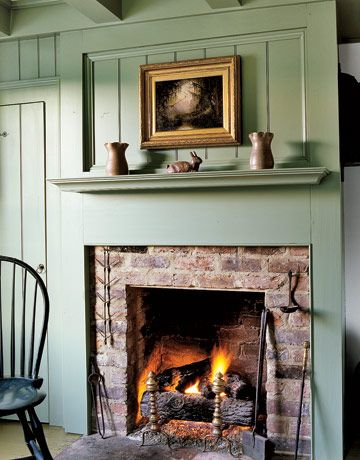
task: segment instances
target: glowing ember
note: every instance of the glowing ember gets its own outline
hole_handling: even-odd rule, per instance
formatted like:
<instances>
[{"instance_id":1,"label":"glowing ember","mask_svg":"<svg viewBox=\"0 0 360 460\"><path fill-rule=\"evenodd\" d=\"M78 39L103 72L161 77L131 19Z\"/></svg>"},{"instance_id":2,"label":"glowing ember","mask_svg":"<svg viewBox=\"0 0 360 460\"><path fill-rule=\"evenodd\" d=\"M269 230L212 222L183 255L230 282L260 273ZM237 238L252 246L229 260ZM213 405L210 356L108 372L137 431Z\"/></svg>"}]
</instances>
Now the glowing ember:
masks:
<instances>
[{"instance_id":1,"label":"glowing ember","mask_svg":"<svg viewBox=\"0 0 360 460\"><path fill-rule=\"evenodd\" d=\"M195 383L195 384L185 390L185 393L188 394L201 394L200 390L199 389L200 379L198 379Z\"/></svg>"},{"instance_id":2,"label":"glowing ember","mask_svg":"<svg viewBox=\"0 0 360 460\"><path fill-rule=\"evenodd\" d=\"M164 389L166 391L175 391L178 384L179 384L181 377L178 373L177 375L173 376L171 385L165 386Z\"/></svg>"},{"instance_id":3,"label":"glowing ember","mask_svg":"<svg viewBox=\"0 0 360 460\"><path fill-rule=\"evenodd\" d=\"M230 366L232 360L232 356L230 352L226 348L222 347L214 347L211 354L211 381L213 381L217 372L221 372L224 377Z\"/></svg>"}]
</instances>

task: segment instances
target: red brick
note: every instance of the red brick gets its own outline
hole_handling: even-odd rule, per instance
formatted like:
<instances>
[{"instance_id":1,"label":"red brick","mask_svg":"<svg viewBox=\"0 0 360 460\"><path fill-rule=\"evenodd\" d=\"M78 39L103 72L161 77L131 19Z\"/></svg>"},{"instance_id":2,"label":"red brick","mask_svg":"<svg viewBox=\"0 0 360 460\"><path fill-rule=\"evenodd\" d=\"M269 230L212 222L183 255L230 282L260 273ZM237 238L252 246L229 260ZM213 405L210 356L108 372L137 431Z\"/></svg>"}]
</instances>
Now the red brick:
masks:
<instances>
[{"instance_id":1,"label":"red brick","mask_svg":"<svg viewBox=\"0 0 360 460\"><path fill-rule=\"evenodd\" d=\"M280 273L284 273L290 270L294 273L298 272L302 273L304 272L308 272L309 266L308 261L305 261L292 258L284 257L279 257L270 259L269 264L269 272Z\"/></svg>"},{"instance_id":2,"label":"red brick","mask_svg":"<svg viewBox=\"0 0 360 460\"><path fill-rule=\"evenodd\" d=\"M294 344L297 345L309 340L309 330L280 330L279 328L275 330L275 339L276 343L290 344Z\"/></svg>"},{"instance_id":3,"label":"red brick","mask_svg":"<svg viewBox=\"0 0 360 460\"><path fill-rule=\"evenodd\" d=\"M120 282L124 284L137 285L142 285L146 284L146 272L132 270L132 271L125 272L121 272L120 277L121 275Z\"/></svg>"},{"instance_id":4,"label":"red brick","mask_svg":"<svg viewBox=\"0 0 360 460\"><path fill-rule=\"evenodd\" d=\"M154 256L146 254L133 254L131 261L131 266L137 268L165 268L169 267L169 260L167 257L156 255L158 256Z\"/></svg>"},{"instance_id":5,"label":"red brick","mask_svg":"<svg viewBox=\"0 0 360 460\"><path fill-rule=\"evenodd\" d=\"M235 246L200 246L202 247L197 247L195 252L198 254L237 254L238 248Z\"/></svg>"},{"instance_id":6,"label":"red brick","mask_svg":"<svg viewBox=\"0 0 360 460\"><path fill-rule=\"evenodd\" d=\"M253 254L270 255L278 254L282 254L286 252L286 247L271 247L263 246L261 247L245 247L244 250L245 253Z\"/></svg>"},{"instance_id":7,"label":"red brick","mask_svg":"<svg viewBox=\"0 0 360 460\"><path fill-rule=\"evenodd\" d=\"M167 270L161 271L156 271L154 270L149 272L146 278L146 284L150 286L170 286L172 285L173 277L172 273Z\"/></svg>"},{"instance_id":8,"label":"red brick","mask_svg":"<svg viewBox=\"0 0 360 460\"><path fill-rule=\"evenodd\" d=\"M261 271L261 259L247 258L242 258L240 261L239 271L244 272L257 272Z\"/></svg>"},{"instance_id":9,"label":"red brick","mask_svg":"<svg viewBox=\"0 0 360 460\"><path fill-rule=\"evenodd\" d=\"M126 403L110 402L110 408L112 413L118 415L127 415L127 407Z\"/></svg>"},{"instance_id":10,"label":"red brick","mask_svg":"<svg viewBox=\"0 0 360 460\"><path fill-rule=\"evenodd\" d=\"M277 288L279 284L279 277L274 276L258 275L248 275L243 277L241 287L245 288L254 289L261 289L259 290L272 289Z\"/></svg>"},{"instance_id":11,"label":"red brick","mask_svg":"<svg viewBox=\"0 0 360 460\"><path fill-rule=\"evenodd\" d=\"M222 258L221 261L221 270L228 271L238 271L239 267L239 261L237 257L235 256L227 256L229 257Z\"/></svg>"},{"instance_id":12,"label":"red brick","mask_svg":"<svg viewBox=\"0 0 360 460\"><path fill-rule=\"evenodd\" d=\"M300 436L311 437L311 422L309 417L307 417L303 416L301 421L300 432ZM289 432L294 433L296 433L297 427L297 420L293 418L292 417L289 421Z\"/></svg>"},{"instance_id":13,"label":"red brick","mask_svg":"<svg viewBox=\"0 0 360 460\"><path fill-rule=\"evenodd\" d=\"M301 291L309 292L309 276L305 274L301 274L298 279L298 282L296 288L296 292Z\"/></svg>"},{"instance_id":14,"label":"red brick","mask_svg":"<svg viewBox=\"0 0 360 460\"><path fill-rule=\"evenodd\" d=\"M276 308L282 306L287 306L289 301L289 297L287 293L272 292L268 291L265 294L265 304L267 308Z\"/></svg>"},{"instance_id":15,"label":"red brick","mask_svg":"<svg viewBox=\"0 0 360 460\"><path fill-rule=\"evenodd\" d=\"M194 247L190 246L152 246L154 247L149 247L149 252L154 253L166 253L176 255L190 254L194 251Z\"/></svg>"},{"instance_id":16,"label":"red brick","mask_svg":"<svg viewBox=\"0 0 360 460\"><path fill-rule=\"evenodd\" d=\"M289 325L295 327L309 327L310 325L310 312L306 311L298 310L298 311L291 314L289 318Z\"/></svg>"},{"instance_id":17,"label":"red brick","mask_svg":"<svg viewBox=\"0 0 360 460\"><path fill-rule=\"evenodd\" d=\"M296 247L292 246L294 247L290 247L290 254L296 256L301 256L308 257L309 255L309 248L307 247Z\"/></svg>"},{"instance_id":18,"label":"red brick","mask_svg":"<svg viewBox=\"0 0 360 460\"><path fill-rule=\"evenodd\" d=\"M280 400L267 399L267 414L273 414L291 417L298 417L299 405L298 401L287 401L279 399ZM303 409L302 413L304 416L309 415L309 406L308 402L303 404Z\"/></svg>"},{"instance_id":19,"label":"red brick","mask_svg":"<svg viewBox=\"0 0 360 460\"><path fill-rule=\"evenodd\" d=\"M292 420L287 417L283 417L273 416L267 418L267 430L274 433L281 434L287 434L289 426L289 420Z\"/></svg>"},{"instance_id":20,"label":"red brick","mask_svg":"<svg viewBox=\"0 0 360 460\"><path fill-rule=\"evenodd\" d=\"M181 256L174 260L174 268L182 270L205 271L214 271L215 267L215 258L212 256L191 256L185 257Z\"/></svg>"},{"instance_id":21,"label":"red brick","mask_svg":"<svg viewBox=\"0 0 360 460\"><path fill-rule=\"evenodd\" d=\"M180 287L190 287L194 286L194 278L192 274L188 273L175 273L173 277L172 282L173 286Z\"/></svg>"},{"instance_id":22,"label":"red brick","mask_svg":"<svg viewBox=\"0 0 360 460\"><path fill-rule=\"evenodd\" d=\"M223 289L232 288L236 287L235 282L236 279L234 274L231 273L227 274L223 274L213 275L209 274L205 275L197 275L195 278L195 285L198 287L206 288Z\"/></svg>"}]
</instances>

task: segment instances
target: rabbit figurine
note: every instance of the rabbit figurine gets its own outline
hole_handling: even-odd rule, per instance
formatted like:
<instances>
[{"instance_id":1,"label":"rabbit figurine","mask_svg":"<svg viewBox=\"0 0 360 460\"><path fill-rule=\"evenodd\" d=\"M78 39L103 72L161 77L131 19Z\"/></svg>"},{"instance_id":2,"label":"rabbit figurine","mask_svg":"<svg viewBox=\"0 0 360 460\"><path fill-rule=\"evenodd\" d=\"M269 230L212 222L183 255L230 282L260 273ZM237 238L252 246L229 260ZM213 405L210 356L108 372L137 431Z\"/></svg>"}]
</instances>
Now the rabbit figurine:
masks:
<instances>
[{"instance_id":1,"label":"rabbit figurine","mask_svg":"<svg viewBox=\"0 0 360 460\"><path fill-rule=\"evenodd\" d=\"M192 158L191 158L190 162L186 161L179 161L175 162L170 165L167 166L167 172L170 173L180 173L198 171L199 169L200 164L202 163L202 158L198 157L195 151L191 151L193 152L190 152Z\"/></svg>"}]
</instances>

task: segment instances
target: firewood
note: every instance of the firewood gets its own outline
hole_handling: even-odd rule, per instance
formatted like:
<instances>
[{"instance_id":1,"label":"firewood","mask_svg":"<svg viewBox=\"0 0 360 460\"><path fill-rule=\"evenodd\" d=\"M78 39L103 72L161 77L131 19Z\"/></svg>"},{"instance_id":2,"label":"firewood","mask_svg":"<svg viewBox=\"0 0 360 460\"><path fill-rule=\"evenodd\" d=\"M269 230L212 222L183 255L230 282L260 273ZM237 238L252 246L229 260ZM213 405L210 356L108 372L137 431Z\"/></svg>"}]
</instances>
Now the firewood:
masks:
<instances>
[{"instance_id":1,"label":"firewood","mask_svg":"<svg viewBox=\"0 0 360 460\"><path fill-rule=\"evenodd\" d=\"M189 395L171 391L157 392L157 409L161 421L174 419L196 421L211 422L213 417L214 407L214 400L205 398L198 395ZM221 404L222 419L224 423L246 426L251 426L253 418L254 405L253 401L243 400L238 400L231 398L224 397ZM150 414L149 399L149 395L146 391L143 395L140 405L142 415L148 417Z\"/></svg>"},{"instance_id":2,"label":"firewood","mask_svg":"<svg viewBox=\"0 0 360 460\"><path fill-rule=\"evenodd\" d=\"M188 387L192 385L199 379L203 376L209 374L210 370L210 359L205 359L200 361L199 361L179 367L176 367L168 369L158 375L158 381L160 390L170 387L174 386L175 390L182 392Z\"/></svg>"},{"instance_id":3,"label":"firewood","mask_svg":"<svg viewBox=\"0 0 360 460\"><path fill-rule=\"evenodd\" d=\"M244 381L240 375L235 373L229 373L226 377L226 382L225 393L230 397L236 399L254 399L255 395L255 390L253 386Z\"/></svg>"}]
</instances>

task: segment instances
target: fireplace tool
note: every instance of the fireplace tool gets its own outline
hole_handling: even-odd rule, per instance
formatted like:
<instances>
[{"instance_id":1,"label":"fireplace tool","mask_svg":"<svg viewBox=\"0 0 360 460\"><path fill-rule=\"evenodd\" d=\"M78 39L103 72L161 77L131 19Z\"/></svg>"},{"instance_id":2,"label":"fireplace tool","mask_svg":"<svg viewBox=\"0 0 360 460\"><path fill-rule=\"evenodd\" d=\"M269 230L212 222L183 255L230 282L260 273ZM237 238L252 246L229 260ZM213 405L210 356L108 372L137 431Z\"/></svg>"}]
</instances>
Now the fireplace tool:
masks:
<instances>
[{"instance_id":1,"label":"fireplace tool","mask_svg":"<svg viewBox=\"0 0 360 460\"><path fill-rule=\"evenodd\" d=\"M105 439L105 423L104 418L103 397L103 393L106 397L106 389L104 383L104 378L98 371L93 361L92 360L91 365L92 371L88 378L88 381L90 385L93 403L94 411L95 409L96 426L99 433L102 439ZM100 418L97 409L97 400L99 400ZM101 425L99 424L101 419Z\"/></svg>"},{"instance_id":2,"label":"fireplace tool","mask_svg":"<svg viewBox=\"0 0 360 460\"><path fill-rule=\"evenodd\" d=\"M244 431L243 433L242 446L243 454L248 456L255 460L266 460L272 458L273 449L273 445L270 440L265 437L263 432L263 428L260 424L259 417L261 392L262 388L264 362L265 352L266 334L269 310L266 309L262 311L261 319L260 342L258 360L257 380L256 389L255 405L254 426L252 431Z\"/></svg>"},{"instance_id":3,"label":"fireplace tool","mask_svg":"<svg viewBox=\"0 0 360 460\"><path fill-rule=\"evenodd\" d=\"M228 444L228 450L230 454L234 456L232 452L232 444L230 440L222 436L222 425L221 402L221 393L223 393L225 389L225 382L223 376L221 372L217 372L213 382L212 389L215 394L215 405L212 423L213 427L212 430L212 434L205 436L204 443L204 447L203 451L206 452L208 444L207 441L212 438L215 442L209 445L209 450L213 451L217 445L224 441Z\"/></svg>"},{"instance_id":4,"label":"fireplace tool","mask_svg":"<svg viewBox=\"0 0 360 460\"><path fill-rule=\"evenodd\" d=\"M149 424L148 422L149 429L143 432L142 436L142 440L141 447L144 446L155 445L162 444L162 438L166 439L166 443L171 450L170 441L168 435L162 431L159 422L160 418L158 414L156 394L159 388L155 373L151 371L148 375L148 378L146 382L146 389L150 396L150 411ZM157 442L153 442L150 444L145 444L145 439L147 434L151 434L152 436L158 438Z\"/></svg>"},{"instance_id":5,"label":"fireplace tool","mask_svg":"<svg viewBox=\"0 0 360 460\"><path fill-rule=\"evenodd\" d=\"M308 353L310 346L310 345L309 341L305 341L303 345L304 347L303 361L302 372L302 378L300 394L299 408L298 415L296 435L295 450L294 456L294 460L297 460L298 456L299 439L300 435L300 429L302 414L303 396L304 392L305 378L307 365Z\"/></svg>"},{"instance_id":6,"label":"fireplace tool","mask_svg":"<svg viewBox=\"0 0 360 460\"><path fill-rule=\"evenodd\" d=\"M300 308L299 306L294 299L294 293L298 284L299 274L298 272L294 273L290 270L289 269L288 274L289 289L288 298L288 305L286 306L282 306L281 305L280 310L285 313L292 313L296 311ZM295 279L295 283L293 287L292 286L292 280L293 276Z\"/></svg>"}]
</instances>

